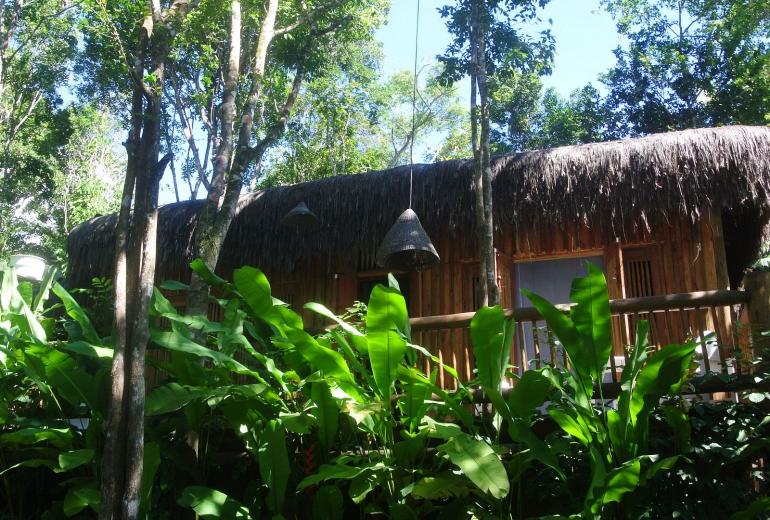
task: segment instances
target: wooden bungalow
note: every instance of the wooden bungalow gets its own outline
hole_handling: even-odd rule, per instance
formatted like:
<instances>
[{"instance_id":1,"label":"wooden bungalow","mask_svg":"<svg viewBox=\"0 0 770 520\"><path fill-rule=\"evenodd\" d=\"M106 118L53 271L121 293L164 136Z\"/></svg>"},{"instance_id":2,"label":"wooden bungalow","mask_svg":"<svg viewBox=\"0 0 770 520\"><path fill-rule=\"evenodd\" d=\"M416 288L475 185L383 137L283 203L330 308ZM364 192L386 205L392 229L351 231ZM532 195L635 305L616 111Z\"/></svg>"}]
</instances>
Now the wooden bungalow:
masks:
<instances>
[{"instance_id":1,"label":"wooden bungalow","mask_svg":"<svg viewBox=\"0 0 770 520\"><path fill-rule=\"evenodd\" d=\"M681 131L628 140L565 147L498 156L492 160L497 270L504 307L527 307L518 289L527 287L561 304L567 301L570 279L583 272L585 260L604 268L613 300L734 288L759 249L770 214L770 128L737 126ZM373 285L387 276L374 262L377 247L390 226L408 204L409 167L333 177L291 186L275 187L243 196L220 257L216 272L227 278L239 265L255 265L267 272L275 295L299 309L306 301L318 301L340 313L355 300L366 300ZM478 281L471 160L457 160L414 166L414 208L442 258L440 264L424 272L396 272L412 316L434 316L476 310ZM115 215L94 218L73 230L68 239L68 285L85 287L93 276L110 276ZM200 200L167 205L160 209L157 279L188 280L192 236ZM663 343L713 330L726 340L730 334L731 312L718 319L713 309L666 313L652 320L657 342ZM464 378L471 378L473 366L467 347L467 330L450 329L421 332L417 340L457 367ZM520 347L514 359L519 366L549 356L535 320L520 327ZM280 221L299 201L307 204L320 220L316 228L286 227ZM615 320L616 353L620 355L638 315Z\"/></svg>"}]
</instances>

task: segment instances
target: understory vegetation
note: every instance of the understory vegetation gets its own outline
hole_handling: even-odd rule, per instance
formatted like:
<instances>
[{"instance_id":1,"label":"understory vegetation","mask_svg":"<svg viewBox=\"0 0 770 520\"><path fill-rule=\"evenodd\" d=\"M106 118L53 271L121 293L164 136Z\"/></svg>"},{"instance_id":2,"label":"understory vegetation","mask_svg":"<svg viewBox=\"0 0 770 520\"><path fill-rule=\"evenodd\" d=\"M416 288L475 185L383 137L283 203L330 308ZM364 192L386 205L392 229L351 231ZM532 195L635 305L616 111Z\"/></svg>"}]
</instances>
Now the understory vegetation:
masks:
<instances>
[{"instance_id":1,"label":"understory vegetation","mask_svg":"<svg viewBox=\"0 0 770 520\"><path fill-rule=\"evenodd\" d=\"M406 306L395 279L373 289L368 305L340 318L321 305L310 302L303 308L335 325L315 335L307 331L301 315L272 296L265 274L251 266L235 270L232 282L219 278L197 261L191 265L210 286L220 320L180 313L165 295L188 290L181 282L167 282L153 294L151 314L150 382L147 395L141 511L148 518L338 518L665 518L756 518L767 508L766 470L760 462L768 445L767 394L756 392L738 402L706 402L682 397L694 365L695 342L668 346L657 351L648 344L646 323L641 322L615 397L601 396L601 382L611 351L609 302L603 273L589 265L588 275L572 282L573 307L567 314L532 293L527 295L547 321L569 357L567 367L548 366L516 376L508 358L515 325L498 306L479 309L470 325L476 378L466 383L429 351L412 343ZM0 496L4 518L91 517L100 509L99 477L112 351L109 324L94 318L58 283L53 269L38 287L18 281L12 269L3 269L0 298ZM451 391L436 384L441 369L455 382ZM99 311L105 280L89 295ZM430 360L430 374L417 369Z\"/></svg>"}]
</instances>

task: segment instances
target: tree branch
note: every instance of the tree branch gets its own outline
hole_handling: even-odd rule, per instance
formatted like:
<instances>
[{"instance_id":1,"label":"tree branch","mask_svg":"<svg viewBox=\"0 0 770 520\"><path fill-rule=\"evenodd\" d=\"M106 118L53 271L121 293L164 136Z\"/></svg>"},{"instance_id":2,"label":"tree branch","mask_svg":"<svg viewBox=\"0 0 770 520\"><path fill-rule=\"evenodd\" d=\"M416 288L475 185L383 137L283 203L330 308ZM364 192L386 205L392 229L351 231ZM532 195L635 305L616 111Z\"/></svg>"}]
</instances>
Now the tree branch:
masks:
<instances>
[{"instance_id":1,"label":"tree branch","mask_svg":"<svg viewBox=\"0 0 770 520\"><path fill-rule=\"evenodd\" d=\"M174 97L172 101L173 105L183 127L183 134L187 142L193 156L197 172L207 190L209 190L210 186L207 179L205 179L205 170L204 163L201 162L200 153L194 138L192 125L187 115L185 106L180 94L178 84L173 74L169 74L170 80L174 93Z\"/></svg>"},{"instance_id":2,"label":"tree branch","mask_svg":"<svg viewBox=\"0 0 770 520\"><path fill-rule=\"evenodd\" d=\"M69 10L80 6L83 2L83 0L78 1L67 5L55 13L53 14L41 17L37 24L33 27L31 31L26 32L25 36L26 36L25 40L19 43L7 60L7 62L12 61L15 57L32 39L32 38L42 26L45 21L57 18Z\"/></svg>"},{"instance_id":3,"label":"tree branch","mask_svg":"<svg viewBox=\"0 0 770 520\"><path fill-rule=\"evenodd\" d=\"M289 116L299 94L300 88L305 76L304 66L300 65L296 73L293 81L291 90L282 108L278 119L268 130L264 138L259 141L256 146L249 148L248 155L249 160L260 160L267 149L275 143L281 135L285 129Z\"/></svg>"}]
</instances>

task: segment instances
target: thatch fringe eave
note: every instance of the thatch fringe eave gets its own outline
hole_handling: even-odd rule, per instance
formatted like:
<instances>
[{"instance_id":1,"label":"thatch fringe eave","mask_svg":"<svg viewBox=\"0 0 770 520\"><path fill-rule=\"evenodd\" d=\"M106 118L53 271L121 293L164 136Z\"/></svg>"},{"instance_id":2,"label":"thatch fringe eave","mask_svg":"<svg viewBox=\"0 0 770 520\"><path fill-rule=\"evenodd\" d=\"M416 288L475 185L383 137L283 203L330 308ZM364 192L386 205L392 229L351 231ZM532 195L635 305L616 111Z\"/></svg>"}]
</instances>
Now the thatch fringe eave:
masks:
<instances>
[{"instance_id":1,"label":"thatch fringe eave","mask_svg":"<svg viewBox=\"0 0 770 520\"><path fill-rule=\"evenodd\" d=\"M581 221L620 232L628 226L646 226L660 215L680 214L696 222L705 209L754 211L765 218L770 208L770 127L733 126L671 132L641 138L531 151L494 157L492 161L496 225L532 228ZM342 265L354 269L359 253L372 254L392 223L408 205L409 167L399 167L387 170L333 177L290 186L276 187L244 195L239 202L237 214L225 240L219 266L224 271L245 264L288 270L319 261L335 269ZM414 166L414 208L430 236L472 232L474 217L472 163L469 159ZM162 278L186 278L188 262L193 258L192 241L196 215L202 200L167 205L160 209L158 275ZM112 238L115 216L94 218L73 230L68 241L70 284L83 285L93 276L109 274L113 261ZM318 216L319 226L311 230L287 229L279 224L285 213L302 201ZM746 237L758 243L760 237Z\"/></svg>"}]
</instances>

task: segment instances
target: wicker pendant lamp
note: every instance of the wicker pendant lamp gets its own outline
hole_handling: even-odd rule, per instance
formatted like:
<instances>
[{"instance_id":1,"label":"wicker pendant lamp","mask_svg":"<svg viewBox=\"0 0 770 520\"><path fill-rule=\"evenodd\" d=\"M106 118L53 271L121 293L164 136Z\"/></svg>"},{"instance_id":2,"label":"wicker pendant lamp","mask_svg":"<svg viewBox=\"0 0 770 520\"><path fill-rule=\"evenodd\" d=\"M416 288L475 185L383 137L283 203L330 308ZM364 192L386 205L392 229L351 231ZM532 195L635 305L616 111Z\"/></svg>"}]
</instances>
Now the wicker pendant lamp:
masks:
<instances>
[{"instance_id":1,"label":"wicker pendant lamp","mask_svg":"<svg viewBox=\"0 0 770 520\"><path fill-rule=\"evenodd\" d=\"M295 227L316 225L318 222L317 216L309 209L305 202L299 202L296 206L289 211L281 220L281 225Z\"/></svg>"},{"instance_id":2,"label":"wicker pendant lamp","mask_svg":"<svg viewBox=\"0 0 770 520\"><path fill-rule=\"evenodd\" d=\"M401 270L424 270L434 265L439 261L439 257L429 237L423 228L417 215L412 209L407 209L398 218L386 235L378 251L376 260L378 264L384 267Z\"/></svg>"},{"instance_id":3,"label":"wicker pendant lamp","mask_svg":"<svg viewBox=\"0 0 770 520\"><path fill-rule=\"evenodd\" d=\"M418 217L412 208L413 174L413 146L415 135L415 114L417 79L417 47L419 32L419 23L420 1L417 1L417 26L415 38L415 50L412 107L412 138L410 143L409 208L401 214L386 235L377 252L376 261L382 267L390 269L411 271L428 269L439 262L440 258L429 237L422 226Z\"/></svg>"}]
</instances>

